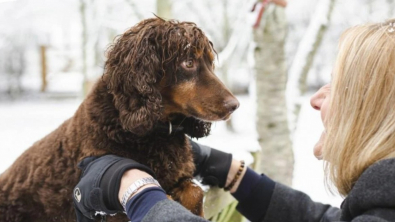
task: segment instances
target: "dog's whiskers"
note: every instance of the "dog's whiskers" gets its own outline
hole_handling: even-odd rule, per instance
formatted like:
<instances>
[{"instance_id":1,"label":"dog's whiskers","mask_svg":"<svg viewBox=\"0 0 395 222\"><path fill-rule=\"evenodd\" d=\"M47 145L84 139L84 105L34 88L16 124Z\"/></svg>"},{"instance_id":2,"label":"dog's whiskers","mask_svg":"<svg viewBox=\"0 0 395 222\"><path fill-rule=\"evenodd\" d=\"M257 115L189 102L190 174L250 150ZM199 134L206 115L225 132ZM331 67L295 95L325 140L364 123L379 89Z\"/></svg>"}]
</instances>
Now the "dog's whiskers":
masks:
<instances>
[{"instance_id":1,"label":"dog's whiskers","mask_svg":"<svg viewBox=\"0 0 395 222\"><path fill-rule=\"evenodd\" d=\"M181 121L177 127L177 128L180 127L187 117L185 116L182 121Z\"/></svg>"}]
</instances>

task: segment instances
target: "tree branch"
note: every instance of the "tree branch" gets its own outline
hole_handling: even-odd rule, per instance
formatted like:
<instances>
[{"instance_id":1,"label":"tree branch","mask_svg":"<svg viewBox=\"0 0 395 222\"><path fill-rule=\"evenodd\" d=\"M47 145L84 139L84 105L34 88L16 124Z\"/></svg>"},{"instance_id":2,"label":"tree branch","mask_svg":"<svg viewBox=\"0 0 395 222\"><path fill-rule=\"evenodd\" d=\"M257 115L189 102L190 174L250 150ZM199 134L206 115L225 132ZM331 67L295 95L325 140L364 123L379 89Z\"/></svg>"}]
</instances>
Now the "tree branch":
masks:
<instances>
[{"instance_id":1,"label":"tree branch","mask_svg":"<svg viewBox=\"0 0 395 222\"><path fill-rule=\"evenodd\" d=\"M289 116L291 132L295 129L297 119L299 114L300 106L300 98L307 90L307 75L314 61L314 58L329 25L332 12L335 4L335 0L320 0L315 11L315 13L312 17L308 28L299 46L289 71L288 81L286 88L287 106L289 110Z\"/></svg>"}]
</instances>

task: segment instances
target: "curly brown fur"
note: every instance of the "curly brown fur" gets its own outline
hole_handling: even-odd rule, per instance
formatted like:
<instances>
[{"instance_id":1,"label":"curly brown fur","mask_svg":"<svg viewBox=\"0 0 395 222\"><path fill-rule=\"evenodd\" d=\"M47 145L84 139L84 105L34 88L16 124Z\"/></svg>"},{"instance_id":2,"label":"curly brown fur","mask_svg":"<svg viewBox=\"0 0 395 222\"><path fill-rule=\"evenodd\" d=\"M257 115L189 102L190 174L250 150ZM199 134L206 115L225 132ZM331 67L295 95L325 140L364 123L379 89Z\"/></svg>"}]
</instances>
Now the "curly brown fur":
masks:
<instances>
[{"instance_id":1,"label":"curly brown fur","mask_svg":"<svg viewBox=\"0 0 395 222\"><path fill-rule=\"evenodd\" d=\"M162 78L167 77L167 84L171 85L177 81L177 77L171 73L178 70L180 62L193 54L199 56L204 51L212 51L212 46L201 30L196 27L194 23L179 23L174 21L166 22L158 17L154 19L147 19L125 33L117 39L115 44L110 47L108 53L108 59L105 66L106 70L103 79L114 98L114 102L115 106L119 112L119 118L124 129L139 135L143 135L148 131L152 129L154 125L161 117L162 109L162 97L156 85ZM211 123L197 122L197 124L207 125ZM140 97L131 96L136 94ZM187 47L188 44L194 47Z\"/></svg>"},{"instance_id":2,"label":"curly brown fur","mask_svg":"<svg viewBox=\"0 0 395 222\"><path fill-rule=\"evenodd\" d=\"M57 129L36 143L22 154L9 169L0 175L0 222L11 221L76 221L72 201L72 191L78 180L81 173L76 164L87 156L98 156L108 154L114 154L133 159L152 168L156 173L159 181L164 189L170 194L176 189L174 200L188 200L188 186L184 189L178 186L182 180L192 178L194 167L190 144L186 135L193 137L207 136L210 131L211 121L226 119L238 105L237 101L213 73L213 50L212 45L201 30L197 28L195 24L186 22L166 21L159 18L143 20L119 37L109 49L104 74L78 109L74 116L66 121ZM110 217L108 221L123 221L127 218L123 215ZM168 122L172 122L174 129L172 134L168 135ZM194 68L189 68L192 63Z\"/></svg>"}]
</instances>

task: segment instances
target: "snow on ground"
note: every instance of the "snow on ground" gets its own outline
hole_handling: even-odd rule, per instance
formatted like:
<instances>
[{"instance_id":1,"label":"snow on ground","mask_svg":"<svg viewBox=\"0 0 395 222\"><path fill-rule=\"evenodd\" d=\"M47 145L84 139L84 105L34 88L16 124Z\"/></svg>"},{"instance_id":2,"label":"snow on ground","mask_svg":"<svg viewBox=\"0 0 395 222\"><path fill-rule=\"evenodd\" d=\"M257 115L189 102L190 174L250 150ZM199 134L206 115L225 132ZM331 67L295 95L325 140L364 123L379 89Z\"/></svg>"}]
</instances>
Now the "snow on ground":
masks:
<instances>
[{"instance_id":1,"label":"snow on ground","mask_svg":"<svg viewBox=\"0 0 395 222\"><path fill-rule=\"evenodd\" d=\"M44 101L0 102L0 173L7 169L22 152L34 143L55 129L67 119L73 115L80 103L80 100L63 100L59 101Z\"/></svg>"},{"instance_id":2,"label":"snow on ground","mask_svg":"<svg viewBox=\"0 0 395 222\"><path fill-rule=\"evenodd\" d=\"M72 116L82 100L76 99L74 100L66 100L56 101L52 100L40 101L34 101L4 102L0 103L0 173L7 169L24 150L49 133L67 119ZM295 170L293 184L294 188L298 189L310 195L313 200L328 203L339 206L341 199L333 197L325 191L323 183L323 170L322 162L316 160L312 153L313 146L318 139L322 130L322 125L320 119L319 112L312 109L309 105L308 97L306 98L301 111L301 117L298 126L298 130L295 134L295 142L294 146L295 156ZM250 164L253 160L249 152L257 150L259 146L256 139L258 134L255 131L255 105L251 98L247 96L239 96L240 103L240 107L233 115L232 120L235 127L235 132L230 132L226 130L226 125L223 121L213 124L211 137L199 139L198 142L232 153L236 159L243 159Z\"/></svg>"}]
</instances>

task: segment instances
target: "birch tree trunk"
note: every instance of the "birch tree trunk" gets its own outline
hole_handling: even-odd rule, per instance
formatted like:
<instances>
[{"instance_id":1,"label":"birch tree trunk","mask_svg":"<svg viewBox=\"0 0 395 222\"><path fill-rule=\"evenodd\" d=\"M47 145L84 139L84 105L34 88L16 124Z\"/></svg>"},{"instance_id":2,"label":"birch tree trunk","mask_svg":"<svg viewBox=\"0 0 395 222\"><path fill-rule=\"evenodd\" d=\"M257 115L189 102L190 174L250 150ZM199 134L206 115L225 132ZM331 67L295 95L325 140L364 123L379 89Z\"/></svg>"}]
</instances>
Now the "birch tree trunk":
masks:
<instances>
[{"instance_id":1,"label":"birch tree trunk","mask_svg":"<svg viewBox=\"0 0 395 222\"><path fill-rule=\"evenodd\" d=\"M105 0L80 0L80 9L82 28L82 71L84 79L83 84L83 92L85 96L91 88L96 80L102 75L102 62L100 59L100 55L103 54L103 49L99 48L98 47L100 23L98 18L102 17L104 13L105 8Z\"/></svg>"},{"instance_id":2,"label":"birch tree trunk","mask_svg":"<svg viewBox=\"0 0 395 222\"><path fill-rule=\"evenodd\" d=\"M393 18L395 16L394 14L394 10L395 4L393 0L387 0L388 8L388 18Z\"/></svg>"},{"instance_id":3,"label":"birch tree trunk","mask_svg":"<svg viewBox=\"0 0 395 222\"><path fill-rule=\"evenodd\" d=\"M264 13L260 26L254 30L254 38L256 45L254 52L255 54L255 65L257 108L257 122L258 140L261 147L261 152L256 158L256 170L263 172L267 175L275 180L291 186L294 160L288 124L285 96L285 90L287 78L287 74L285 58L285 43L287 32L287 25L285 13L285 8L270 4Z\"/></svg>"},{"instance_id":4,"label":"birch tree trunk","mask_svg":"<svg viewBox=\"0 0 395 222\"><path fill-rule=\"evenodd\" d=\"M157 15L162 18L167 20L168 19L172 19L172 7L171 0L158 0L156 1L157 5Z\"/></svg>"},{"instance_id":5,"label":"birch tree trunk","mask_svg":"<svg viewBox=\"0 0 395 222\"><path fill-rule=\"evenodd\" d=\"M316 11L312 18L306 33L300 43L294 59L290 68L289 75L289 79L287 85L287 104L289 111L290 127L292 131L294 131L301 106L300 101L301 96L307 91L307 79L309 71L314 61L314 58L329 25L335 2L335 0L319 0Z\"/></svg>"},{"instance_id":6,"label":"birch tree trunk","mask_svg":"<svg viewBox=\"0 0 395 222\"><path fill-rule=\"evenodd\" d=\"M87 93L87 51L86 47L87 39L87 15L87 5L85 1L86 0L80 0L80 12L81 16L82 32L82 64L83 84L83 94L86 95Z\"/></svg>"}]
</instances>

